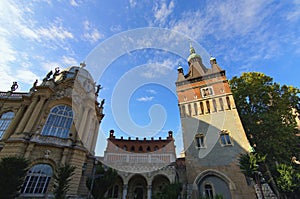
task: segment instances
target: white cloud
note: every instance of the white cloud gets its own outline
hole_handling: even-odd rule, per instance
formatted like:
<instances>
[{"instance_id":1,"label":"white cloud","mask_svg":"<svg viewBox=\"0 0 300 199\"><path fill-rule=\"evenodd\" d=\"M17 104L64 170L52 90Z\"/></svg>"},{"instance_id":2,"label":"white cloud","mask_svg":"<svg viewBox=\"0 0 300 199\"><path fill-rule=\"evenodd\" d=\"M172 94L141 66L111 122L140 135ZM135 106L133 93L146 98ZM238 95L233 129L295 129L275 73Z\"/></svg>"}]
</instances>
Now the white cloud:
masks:
<instances>
[{"instance_id":1,"label":"white cloud","mask_svg":"<svg viewBox=\"0 0 300 199\"><path fill-rule=\"evenodd\" d=\"M78 2L75 1L77 0L70 0L70 4L75 7L78 7L79 6Z\"/></svg>"},{"instance_id":2,"label":"white cloud","mask_svg":"<svg viewBox=\"0 0 300 199\"><path fill-rule=\"evenodd\" d=\"M137 101L144 102L152 101L154 98L153 96L147 96L143 97L137 98Z\"/></svg>"},{"instance_id":3,"label":"white cloud","mask_svg":"<svg viewBox=\"0 0 300 199\"><path fill-rule=\"evenodd\" d=\"M88 20L86 20L83 22L84 30L83 38L93 44L94 43L103 38L104 38L104 34L100 33L94 26L95 25L91 24Z\"/></svg>"},{"instance_id":4,"label":"white cloud","mask_svg":"<svg viewBox=\"0 0 300 199\"><path fill-rule=\"evenodd\" d=\"M75 58L71 57L63 56L62 59L62 63L66 65L73 66L79 65L78 64L78 62Z\"/></svg>"},{"instance_id":5,"label":"white cloud","mask_svg":"<svg viewBox=\"0 0 300 199\"><path fill-rule=\"evenodd\" d=\"M175 6L174 1L171 1L168 6L165 2L164 2L159 5L157 3L154 8L153 8L155 20L159 22L160 23L165 23L166 20L171 13L172 13Z\"/></svg>"},{"instance_id":6,"label":"white cloud","mask_svg":"<svg viewBox=\"0 0 300 199\"><path fill-rule=\"evenodd\" d=\"M286 19L287 17L287 20L291 21L295 21L299 19L300 17L300 1L298 0L294 0L293 2L294 6L293 4L293 9L288 13Z\"/></svg>"},{"instance_id":7,"label":"white cloud","mask_svg":"<svg viewBox=\"0 0 300 199\"><path fill-rule=\"evenodd\" d=\"M137 4L136 0L129 0L130 7L133 8L137 5Z\"/></svg>"},{"instance_id":8,"label":"white cloud","mask_svg":"<svg viewBox=\"0 0 300 199\"><path fill-rule=\"evenodd\" d=\"M150 78L154 78L159 77L163 75L165 75L172 71L173 71L174 66L178 65L176 61L170 59L166 59L161 62L162 61L153 60L149 60L148 62L148 66L147 70L146 70L141 74L143 77Z\"/></svg>"},{"instance_id":9,"label":"white cloud","mask_svg":"<svg viewBox=\"0 0 300 199\"><path fill-rule=\"evenodd\" d=\"M46 28L40 28L36 31L40 39L41 38L46 38L52 40L64 40L68 38L72 39L73 38L74 38L73 34L67 30L60 24L52 24L50 27Z\"/></svg>"},{"instance_id":10,"label":"white cloud","mask_svg":"<svg viewBox=\"0 0 300 199\"><path fill-rule=\"evenodd\" d=\"M151 89L147 89L146 92L153 94L157 94L157 92L155 90Z\"/></svg>"}]
</instances>

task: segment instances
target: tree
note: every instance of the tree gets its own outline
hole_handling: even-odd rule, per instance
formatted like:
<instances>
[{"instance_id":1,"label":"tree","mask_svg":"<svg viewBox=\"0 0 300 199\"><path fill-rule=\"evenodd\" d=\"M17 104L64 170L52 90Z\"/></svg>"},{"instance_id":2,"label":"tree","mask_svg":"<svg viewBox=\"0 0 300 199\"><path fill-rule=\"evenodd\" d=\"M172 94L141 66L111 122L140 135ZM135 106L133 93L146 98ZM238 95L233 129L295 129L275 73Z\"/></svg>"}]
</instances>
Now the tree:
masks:
<instances>
[{"instance_id":1,"label":"tree","mask_svg":"<svg viewBox=\"0 0 300 199\"><path fill-rule=\"evenodd\" d=\"M66 198L66 194L69 188L69 184L72 179L71 177L74 175L76 167L68 164L60 166L56 170L56 172L54 176L54 183L55 187L54 194L56 199L62 199Z\"/></svg>"},{"instance_id":2,"label":"tree","mask_svg":"<svg viewBox=\"0 0 300 199\"><path fill-rule=\"evenodd\" d=\"M6 157L1 159L0 162L0 199L7 199L14 198L18 193L24 181L24 179L26 175L29 163L25 158L21 157L17 157L13 156L14 157Z\"/></svg>"},{"instance_id":3,"label":"tree","mask_svg":"<svg viewBox=\"0 0 300 199\"><path fill-rule=\"evenodd\" d=\"M89 190L93 192L91 192L92 194L94 199L103 199L105 194L114 184L117 178L117 173L114 169L110 168L107 169L107 170L101 165L103 164L99 164L95 165L95 175L88 178L86 182L86 185ZM94 182L93 185L92 190L90 190L91 188L93 178L94 178Z\"/></svg>"},{"instance_id":4,"label":"tree","mask_svg":"<svg viewBox=\"0 0 300 199\"><path fill-rule=\"evenodd\" d=\"M261 173L259 167L261 164L265 162L265 160L266 156L262 157L259 154L255 153L249 153L251 154L246 153L245 154L241 154L239 158L239 166L242 172L245 176L249 178L254 179L260 190L260 191L262 198L264 198L263 189L262 191L261 181L260 176L261 178Z\"/></svg>"},{"instance_id":5,"label":"tree","mask_svg":"<svg viewBox=\"0 0 300 199\"><path fill-rule=\"evenodd\" d=\"M178 198L179 195L182 189L182 185L179 183L170 183L172 184L167 184L163 187L161 192L157 193L154 197L154 199L174 199Z\"/></svg>"},{"instance_id":6,"label":"tree","mask_svg":"<svg viewBox=\"0 0 300 199\"><path fill-rule=\"evenodd\" d=\"M273 82L272 78L267 76L262 73L254 72L247 73L243 73L240 77L234 77L229 82L236 104L243 125L248 139L255 150L260 156L266 155L266 160L261 169L273 189L278 197L279 194L276 188L280 179L280 177L275 164L287 164L290 162L290 158L298 154L299 154L299 138L295 134L297 133L296 126L297 126L295 118L296 116L295 111L299 113L300 102L299 93L299 89L289 86L283 85Z\"/></svg>"}]
</instances>

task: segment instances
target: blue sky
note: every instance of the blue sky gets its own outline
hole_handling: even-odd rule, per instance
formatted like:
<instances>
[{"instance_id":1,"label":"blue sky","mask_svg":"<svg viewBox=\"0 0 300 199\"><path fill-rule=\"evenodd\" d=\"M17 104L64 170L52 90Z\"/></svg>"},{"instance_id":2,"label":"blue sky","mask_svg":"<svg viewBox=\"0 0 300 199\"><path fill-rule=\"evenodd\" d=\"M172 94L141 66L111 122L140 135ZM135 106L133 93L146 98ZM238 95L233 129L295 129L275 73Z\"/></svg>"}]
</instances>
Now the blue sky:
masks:
<instances>
[{"instance_id":1,"label":"blue sky","mask_svg":"<svg viewBox=\"0 0 300 199\"><path fill-rule=\"evenodd\" d=\"M166 1L150 1L124 0L105 1L87 0L56 1L52 0L36 1L14 1L0 1L0 90L8 91L13 81L19 81L19 91L28 91L36 79L41 80L48 72L58 66L62 69L86 61L88 70L97 71L101 67L94 63L102 59L101 54L96 58L92 56L101 45L117 35L122 36L129 31L144 30L146 35L150 27L159 28L180 34L181 39L169 37L165 39L163 34L147 40L136 40L128 37L123 43L136 44L136 48L131 48L125 53L119 53L119 49L124 48L117 42L110 42L113 46L107 53L113 57L100 75L94 76L95 80L104 87L100 92L100 99L105 98L105 117L102 122L96 153L101 155L105 146L104 140L110 129L115 129L117 136L145 137L167 137L167 130L173 130L178 137L180 133L180 125L174 83L176 79L176 69L180 63L187 72L187 64L185 60L189 54L189 43L192 42L196 49L206 62L210 54L216 57L219 64L227 73L228 78L250 71L259 71L273 77L275 81L284 84L300 87L299 71L300 57L300 0L282 1L262 0L258 1L224 0L207 1L203 0L179 1L174 0ZM181 139L179 136L176 143L180 152ZM177 49L172 49L172 38ZM159 45L166 39L169 43L163 43L164 47Z\"/></svg>"}]
</instances>

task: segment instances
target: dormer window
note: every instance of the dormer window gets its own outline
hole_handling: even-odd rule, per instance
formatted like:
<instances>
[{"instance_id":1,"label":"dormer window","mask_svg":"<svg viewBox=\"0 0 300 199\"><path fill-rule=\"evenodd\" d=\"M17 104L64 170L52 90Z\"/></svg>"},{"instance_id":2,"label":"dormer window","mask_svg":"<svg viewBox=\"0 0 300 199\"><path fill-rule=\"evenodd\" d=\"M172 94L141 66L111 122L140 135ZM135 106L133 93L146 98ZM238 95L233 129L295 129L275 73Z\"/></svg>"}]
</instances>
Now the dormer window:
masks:
<instances>
[{"instance_id":1,"label":"dormer window","mask_svg":"<svg viewBox=\"0 0 300 199\"><path fill-rule=\"evenodd\" d=\"M211 87L207 87L201 88L201 94L203 98L208 97L214 95L213 88L210 86Z\"/></svg>"}]
</instances>

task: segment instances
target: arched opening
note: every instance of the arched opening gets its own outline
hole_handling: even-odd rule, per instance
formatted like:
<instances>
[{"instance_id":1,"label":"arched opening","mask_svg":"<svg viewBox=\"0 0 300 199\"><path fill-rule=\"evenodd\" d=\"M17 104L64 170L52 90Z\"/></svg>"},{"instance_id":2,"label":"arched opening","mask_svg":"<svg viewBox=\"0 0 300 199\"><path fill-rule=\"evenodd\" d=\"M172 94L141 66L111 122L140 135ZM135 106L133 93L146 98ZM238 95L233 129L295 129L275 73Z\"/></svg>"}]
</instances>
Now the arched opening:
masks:
<instances>
[{"instance_id":1,"label":"arched opening","mask_svg":"<svg viewBox=\"0 0 300 199\"><path fill-rule=\"evenodd\" d=\"M106 194L106 197L113 199L117 199L122 197L123 191L123 179L118 175L116 180L114 184L108 191Z\"/></svg>"},{"instance_id":2,"label":"arched opening","mask_svg":"<svg viewBox=\"0 0 300 199\"><path fill-rule=\"evenodd\" d=\"M216 197L218 195L223 197L223 199L231 199L231 190L235 187L231 180L223 174L217 171L213 170L207 170L199 174L195 182L197 185L199 197L203 197L212 198Z\"/></svg>"},{"instance_id":3,"label":"arched opening","mask_svg":"<svg viewBox=\"0 0 300 199\"><path fill-rule=\"evenodd\" d=\"M152 183L152 198L161 198L160 195L162 194L164 186L165 186L169 184L170 184L170 182L168 178L166 176L162 175L156 175L153 180Z\"/></svg>"},{"instance_id":4,"label":"arched opening","mask_svg":"<svg viewBox=\"0 0 300 199\"><path fill-rule=\"evenodd\" d=\"M132 176L128 183L128 193L127 197L129 198L136 199L146 199L147 197L147 182L145 178L141 175L137 174L137 175Z\"/></svg>"}]
</instances>

